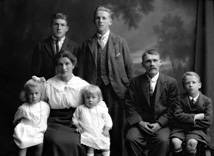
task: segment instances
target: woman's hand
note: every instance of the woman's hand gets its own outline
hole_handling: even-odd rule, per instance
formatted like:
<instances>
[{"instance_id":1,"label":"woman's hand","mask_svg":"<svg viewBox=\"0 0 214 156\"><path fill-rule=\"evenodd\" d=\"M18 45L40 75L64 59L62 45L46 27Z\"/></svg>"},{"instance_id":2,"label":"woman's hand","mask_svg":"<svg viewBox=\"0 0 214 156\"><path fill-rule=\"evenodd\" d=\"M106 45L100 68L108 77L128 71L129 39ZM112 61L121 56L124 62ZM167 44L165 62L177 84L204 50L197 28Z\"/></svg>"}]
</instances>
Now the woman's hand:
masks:
<instances>
[{"instance_id":1,"label":"woman's hand","mask_svg":"<svg viewBox=\"0 0 214 156\"><path fill-rule=\"evenodd\" d=\"M110 130L104 129L102 133L105 137L109 137L110 136L109 131Z\"/></svg>"},{"instance_id":2,"label":"woman's hand","mask_svg":"<svg viewBox=\"0 0 214 156\"><path fill-rule=\"evenodd\" d=\"M76 130L76 132L81 134L82 132L83 134L83 129L81 127L77 127L79 128L76 128L75 132Z\"/></svg>"}]
</instances>

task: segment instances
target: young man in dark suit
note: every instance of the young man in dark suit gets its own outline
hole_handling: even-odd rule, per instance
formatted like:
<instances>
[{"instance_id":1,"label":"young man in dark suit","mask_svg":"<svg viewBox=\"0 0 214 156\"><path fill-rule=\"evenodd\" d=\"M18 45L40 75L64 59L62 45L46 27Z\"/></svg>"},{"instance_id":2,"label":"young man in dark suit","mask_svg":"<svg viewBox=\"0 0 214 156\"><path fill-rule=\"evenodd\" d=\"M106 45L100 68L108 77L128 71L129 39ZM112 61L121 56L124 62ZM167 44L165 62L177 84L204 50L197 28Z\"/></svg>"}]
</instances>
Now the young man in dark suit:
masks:
<instances>
[{"instance_id":1,"label":"young man in dark suit","mask_svg":"<svg viewBox=\"0 0 214 156\"><path fill-rule=\"evenodd\" d=\"M170 134L169 123L172 117L172 110L174 106L178 101L178 94L179 94L177 82L174 78L170 77L159 72L161 64L160 56L156 49L152 49L144 52L142 56L142 64L146 71L147 72L133 79L130 84L127 97L125 101L125 112L127 120L127 124L125 136L125 145L129 156L145 156L145 149L149 149L149 156L166 156L169 152L169 136Z\"/></svg>"},{"instance_id":2,"label":"young man in dark suit","mask_svg":"<svg viewBox=\"0 0 214 156\"><path fill-rule=\"evenodd\" d=\"M67 15L63 13L56 13L52 15L51 20L51 26L52 34L46 39L42 41L37 44L34 50L31 66L31 70L33 75L35 75L39 77L44 77L48 79L52 77L57 73L55 73L54 58L55 54L62 50L67 50L71 52L76 56L79 50L79 47L77 43L69 39L66 35L69 29L69 22L68 15Z\"/></svg>"},{"instance_id":3,"label":"young man in dark suit","mask_svg":"<svg viewBox=\"0 0 214 156\"><path fill-rule=\"evenodd\" d=\"M122 137L123 115L123 110L124 100L127 89L129 85L130 79L134 77L133 70L133 64L127 43L124 39L110 31L109 27L112 23L112 19L113 13L111 9L105 6L100 6L95 9L94 15L94 23L96 27L97 31L94 36L83 43L83 46L80 54L78 58L79 66L78 75L90 83L98 85L102 89L103 98L109 108L109 112L112 118L113 122L113 127L110 131L111 146L110 148L111 152L111 156L122 156Z\"/></svg>"}]
</instances>

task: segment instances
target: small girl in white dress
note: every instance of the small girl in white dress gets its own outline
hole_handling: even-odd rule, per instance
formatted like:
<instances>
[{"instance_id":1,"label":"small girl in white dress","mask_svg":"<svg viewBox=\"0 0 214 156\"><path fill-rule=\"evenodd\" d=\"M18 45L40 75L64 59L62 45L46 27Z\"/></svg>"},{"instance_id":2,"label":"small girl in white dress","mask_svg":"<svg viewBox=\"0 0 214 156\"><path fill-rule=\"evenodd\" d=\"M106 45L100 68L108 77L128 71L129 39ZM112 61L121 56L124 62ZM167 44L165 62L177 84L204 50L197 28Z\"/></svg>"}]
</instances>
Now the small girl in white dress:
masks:
<instances>
[{"instance_id":1,"label":"small girl in white dress","mask_svg":"<svg viewBox=\"0 0 214 156\"><path fill-rule=\"evenodd\" d=\"M77 107L74 113L73 118L73 123L76 127L76 131L80 133L81 133L81 144L85 145L87 148L87 156L94 156L94 149L101 150L103 156L109 156L110 154L110 142L109 131L112 127L113 123L111 118L108 112L108 109L104 101L102 101L102 95L101 91L99 87L94 85L87 85L83 90L83 92L84 104Z\"/></svg>"},{"instance_id":2,"label":"small girl in white dress","mask_svg":"<svg viewBox=\"0 0 214 156\"><path fill-rule=\"evenodd\" d=\"M48 104L46 102L42 101L44 97L44 85L42 79L39 79L34 76L33 75L32 79L28 80L25 84L23 89L20 95L21 100L24 102L18 109L14 117L14 121L13 122L15 126L13 137L14 137L14 141L18 147L19 149L19 156L26 156L27 150L27 148L32 146L36 146L35 151L35 156L41 156L42 154L43 146L44 132L46 131L47 127L47 120L50 113L50 108Z\"/></svg>"}]
</instances>

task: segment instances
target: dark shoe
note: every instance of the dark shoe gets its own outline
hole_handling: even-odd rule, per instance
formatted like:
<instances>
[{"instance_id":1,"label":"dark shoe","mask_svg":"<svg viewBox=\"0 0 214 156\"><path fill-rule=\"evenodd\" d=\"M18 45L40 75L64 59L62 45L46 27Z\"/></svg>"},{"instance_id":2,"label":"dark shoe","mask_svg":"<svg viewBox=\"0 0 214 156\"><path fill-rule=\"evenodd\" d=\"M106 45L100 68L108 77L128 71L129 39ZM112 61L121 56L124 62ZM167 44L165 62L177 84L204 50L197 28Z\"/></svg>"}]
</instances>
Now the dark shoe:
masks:
<instances>
[{"instance_id":1,"label":"dark shoe","mask_svg":"<svg viewBox=\"0 0 214 156\"><path fill-rule=\"evenodd\" d=\"M175 152L171 155L174 156L184 156L184 155L183 151L179 151L181 152L176 152L175 154Z\"/></svg>"}]
</instances>

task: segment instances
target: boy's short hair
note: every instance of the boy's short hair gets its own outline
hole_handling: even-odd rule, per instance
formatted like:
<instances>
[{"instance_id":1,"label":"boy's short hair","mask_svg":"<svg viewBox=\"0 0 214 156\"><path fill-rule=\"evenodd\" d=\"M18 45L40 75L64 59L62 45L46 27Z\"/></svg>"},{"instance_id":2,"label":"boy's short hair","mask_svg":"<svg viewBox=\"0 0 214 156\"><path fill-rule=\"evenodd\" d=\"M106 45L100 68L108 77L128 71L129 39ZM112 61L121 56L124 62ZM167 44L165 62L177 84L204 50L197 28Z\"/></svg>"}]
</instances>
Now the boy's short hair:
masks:
<instances>
[{"instance_id":1,"label":"boy's short hair","mask_svg":"<svg viewBox=\"0 0 214 156\"><path fill-rule=\"evenodd\" d=\"M186 76L194 76L199 80L197 81L201 83L200 77L197 73L192 71L189 71L185 73L184 74L182 78L182 83L184 87L184 85Z\"/></svg>"},{"instance_id":2,"label":"boy's short hair","mask_svg":"<svg viewBox=\"0 0 214 156\"><path fill-rule=\"evenodd\" d=\"M96 94L98 97L99 101L103 100L103 98L101 90L98 86L94 85L86 85L88 86L84 87L82 91L83 95L83 100L85 96L89 94Z\"/></svg>"},{"instance_id":3,"label":"boy's short hair","mask_svg":"<svg viewBox=\"0 0 214 156\"><path fill-rule=\"evenodd\" d=\"M144 62L144 59L147 54L154 55L159 55L160 58L160 55L157 49L148 49L150 50L146 50L142 55L142 62Z\"/></svg>"},{"instance_id":4,"label":"boy's short hair","mask_svg":"<svg viewBox=\"0 0 214 156\"><path fill-rule=\"evenodd\" d=\"M52 25L54 20L57 19L62 19L66 21L68 27L69 23L69 16L67 14L63 13L59 13L61 12L57 13L54 13L51 17L51 25Z\"/></svg>"},{"instance_id":5,"label":"boy's short hair","mask_svg":"<svg viewBox=\"0 0 214 156\"><path fill-rule=\"evenodd\" d=\"M113 11L111 7L109 6L103 6L105 5L96 7L95 11L94 12L94 18L95 20L96 13L99 11L105 11L109 13L111 19L113 19L114 12Z\"/></svg>"}]
</instances>

